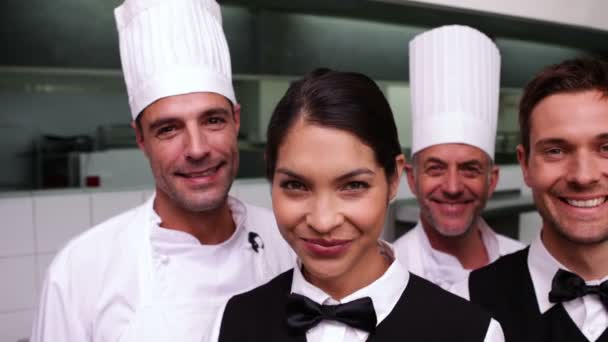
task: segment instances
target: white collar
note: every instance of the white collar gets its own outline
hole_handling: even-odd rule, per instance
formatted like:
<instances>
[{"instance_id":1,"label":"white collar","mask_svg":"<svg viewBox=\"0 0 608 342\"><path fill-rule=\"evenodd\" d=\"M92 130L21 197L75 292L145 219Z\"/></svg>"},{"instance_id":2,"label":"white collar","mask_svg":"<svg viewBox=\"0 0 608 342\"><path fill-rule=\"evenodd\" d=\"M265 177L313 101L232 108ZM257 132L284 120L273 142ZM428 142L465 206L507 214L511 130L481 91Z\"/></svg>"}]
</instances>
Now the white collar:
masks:
<instances>
[{"instance_id":1,"label":"white collar","mask_svg":"<svg viewBox=\"0 0 608 342\"><path fill-rule=\"evenodd\" d=\"M431 246L430 242L421 222L419 221L417 225L414 229L418 230L419 241L424 250L426 250L431 257L431 260L437 265L439 265L463 269L462 265L456 257L452 255L435 249ZM490 228L482 217L479 217L477 226L481 234L482 242L486 249L490 263L496 261L500 256L498 240L496 233Z\"/></svg>"},{"instance_id":2,"label":"white collar","mask_svg":"<svg viewBox=\"0 0 608 342\"><path fill-rule=\"evenodd\" d=\"M540 233L530 245L529 253L527 262L537 301L540 313L543 314L555 304L549 301L548 296L551 289L552 279L559 268L567 269L557 261L548 251L542 242Z\"/></svg>"},{"instance_id":3,"label":"white collar","mask_svg":"<svg viewBox=\"0 0 608 342\"><path fill-rule=\"evenodd\" d=\"M231 212L233 219L237 226L244 224L246 218L247 212L246 205L238 199L232 196L228 195L227 198L227 202ZM161 219L154 209L154 203L156 196L156 192L154 192L152 196L143 204L145 208L148 213L148 219L152 222L156 224L160 224Z\"/></svg>"},{"instance_id":4,"label":"white collar","mask_svg":"<svg viewBox=\"0 0 608 342\"><path fill-rule=\"evenodd\" d=\"M573 272L563 265L551 255L544 245L541 238L542 230L530 245L527 263L534 289L540 313L543 314L556 304L549 301L548 295L551 290L553 278L557 271L561 269L571 272ZM598 284L602 281L607 279L607 277L601 280L587 281L586 283L590 285Z\"/></svg>"},{"instance_id":5,"label":"white collar","mask_svg":"<svg viewBox=\"0 0 608 342\"><path fill-rule=\"evenodd\" d=\"M314 301L320 304L325 304L329 301L341 303L346 303L364 297L370 297L373 303L377 319L377 325L381 323L391 312L401 297L409 281L409 274L394 256L394 252L390 244L383 241L379 241L381 248L388 252L393 259L392 263L383 275L366 287L362 288L338 301L334 300L322 290L308 282L304 277L301 271L301 263L298 259L298 265L294 269L291 293L296 293L305 296ZM361 330L355 329L356 334L363 340L366 336L367 332Z\"/></svg>"},{"instance_id":6,"label":"white collar","mask_svg":"<svg viewBox=\"0 0 608 342\"><path fill-rule=\"evenodd\" d=\"M478 223L478 229L480 230L481 234L482 241L486 249L487 254L489 259L489 264L495 261L501 256L500 251L497 234L491 229L483 218L479 216Z\"/></svg>"},{"instance_id":7,"label":"white collar","mask_svg":"<svg viewBox=\"0 0 608 342\"><path fill-rule=\"evenodd\" d=\"M206 250L212 251L221 248L225 248L230 245L237 243L245 230L247 230L246 224L247 212L246 206L239 200L230 196L226 199L234 222L236 227L234 232L231 237L219 244L213 245L201 245L199 241L195 237L188 233L181 231L172 229L168 229L160 227L161 219L154 209L153 206L155 195L144 205L148 208L149 218L152 223L150 233L150 237L153 242L162 242L152 244L156 247L164 248L162 246L174 248L174 244L179 244L183 246L188 245L194 246L201 251ZM163 251L156 250L158 253Z\"/></svg>"}]
</instances>

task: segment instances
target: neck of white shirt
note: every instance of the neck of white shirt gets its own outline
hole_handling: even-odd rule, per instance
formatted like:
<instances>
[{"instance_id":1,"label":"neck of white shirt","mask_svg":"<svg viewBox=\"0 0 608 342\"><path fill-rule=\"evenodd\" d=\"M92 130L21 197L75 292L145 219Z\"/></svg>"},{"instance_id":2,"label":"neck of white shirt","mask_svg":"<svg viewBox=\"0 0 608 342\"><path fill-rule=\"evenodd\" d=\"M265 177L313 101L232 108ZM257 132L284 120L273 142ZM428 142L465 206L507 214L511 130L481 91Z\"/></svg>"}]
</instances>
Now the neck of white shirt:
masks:
<instances>
[{"instance_id":1,"label":"neck of white shirt","mask_svg":"<svg viewBox=\"0 0 608 342\"><path fill-rule=\"evenodd\" d=\"M371 297L376 314L378 324L384 320L391 312L401 297L406 287L409 280L409 274L394 256L392 249L386 242L380 241L379 243L389 250L393 260L389 267L380 278L376 279L373 283L352 293L338 301L334 299L323 290L315 286L306 280L300 269L302 263L298 260L298 267L294 268L294 274L292 283L291 292L305 296L314 301L320 304L325 304L334 305L348 302L365 297ZM366 332L355 329L362 339Z\"/></svg>"}]
</instances>

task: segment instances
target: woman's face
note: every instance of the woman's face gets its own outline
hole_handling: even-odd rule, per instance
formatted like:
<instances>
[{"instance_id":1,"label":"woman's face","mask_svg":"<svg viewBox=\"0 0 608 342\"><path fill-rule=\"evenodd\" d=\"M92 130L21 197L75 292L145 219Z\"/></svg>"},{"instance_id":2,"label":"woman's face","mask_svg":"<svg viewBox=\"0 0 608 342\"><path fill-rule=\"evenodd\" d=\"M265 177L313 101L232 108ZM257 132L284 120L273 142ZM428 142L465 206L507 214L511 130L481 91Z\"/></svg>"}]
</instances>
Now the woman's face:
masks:
<instances>
[{"instance_id":1,"label":"woman's face","mask_svg":"<svg viewBox=\"0 0 608 342\"><path fill-rule=\"evenodd\" d=\"M305 275L310 282L326 290L324 283L331 287L339 283L341 288L350 288L354 291L369 284L386 271L386 263L380 254L377 242L382 230L389 201L396 193L405 158L401 155L397 157L397 172L389 184L384 169L376 161L373 150L354 135L345 131L311 124L301 120L290 129L278 151L276 167L272 184L272 198L274 213L282 235L295 251L302 262Z\"/></svg>"}]
</instances>

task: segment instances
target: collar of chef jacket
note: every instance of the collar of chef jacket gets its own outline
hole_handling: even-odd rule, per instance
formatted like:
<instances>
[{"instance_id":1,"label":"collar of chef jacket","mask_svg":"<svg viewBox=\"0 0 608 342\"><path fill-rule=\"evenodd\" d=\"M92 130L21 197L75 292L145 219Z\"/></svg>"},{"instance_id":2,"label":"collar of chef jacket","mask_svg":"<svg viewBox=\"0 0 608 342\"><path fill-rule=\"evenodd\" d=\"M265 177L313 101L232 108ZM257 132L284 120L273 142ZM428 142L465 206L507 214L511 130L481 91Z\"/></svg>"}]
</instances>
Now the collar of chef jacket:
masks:
<instances>
[{"instance_id":1,"label":"collar of chef jacket","mask_svg":"<svg viewBox=\"0 0 608 342\"><path fill-rule=\"evenodd\" d=\"M181 231L160 226L161 219L152 207L150 211L150 219L153 224L151 233L152 237L167 241L187 243L201 245L197 238L188 233ZM228 197L227 200L235 226L235 230L231 236L225 241L219 244L209 246L216 248L229 245L234 242L243 231L248 229L245 226L247 211L245 205L237 199L233 197Z\"/></svg>"},{"instance_id":2,"label":"collar of chef jacket","mask_svg":"<svg viewBox=\"0 0 608 342\"><path fill-rule=\"evenodd\" d=\"M247 207L237 199L229 197L228 203L236 227L232 235L226 240L218 244L210 245L202 245L197 238L190 234L182 231L160 227L160 219L153 209L151 215L153 223L151 229L150 238L153 263L159 286L171 297L181 294L194 293L200 291L196 288L205 285L206 291L210 291L208 298L218 298L221 302L226 296L246 290L242 287L242 283L256 283L256 277L263 276L256 273L255 268L239 271L238 261L245 261L246 256L250 254L254 258L263 258L253 263L257 265L264 262L263 257L264 250L259 250L265 244L260 238L258 249L254 249L248 235L254 232L247 227ZM224 275L239 272L241 276L231 282L215 288L211 279L197 283L192 283L188 281L192 276L192 272L200 272L213 269L216 262L225 264ZM175 287L175 284L184 284L185 288ZM236 264L228 263L232 259ZM177 259L180 264L173 264ZM188 291L189 285L194 287ZM242 254L244 250L246 254Z\"/></svg>"},{"instance_id":3,"label":"collar of chef jacket","mask_svg":"<svg viewBox=\"0 0 608 342\"><path fill-rule=\"evenodd\" d=\"M441 265L463 269L462 266L455 256L433 249L420 221L417 225L415 228L418 232L420 242L423 249L429 254L436 265ZM482 241L488 254L489 261L493 262L500 257L499 243L495 232L488 226L484 219L480 217L478 220L478 228L481 234Z\"/></svg>"}]
</instances>

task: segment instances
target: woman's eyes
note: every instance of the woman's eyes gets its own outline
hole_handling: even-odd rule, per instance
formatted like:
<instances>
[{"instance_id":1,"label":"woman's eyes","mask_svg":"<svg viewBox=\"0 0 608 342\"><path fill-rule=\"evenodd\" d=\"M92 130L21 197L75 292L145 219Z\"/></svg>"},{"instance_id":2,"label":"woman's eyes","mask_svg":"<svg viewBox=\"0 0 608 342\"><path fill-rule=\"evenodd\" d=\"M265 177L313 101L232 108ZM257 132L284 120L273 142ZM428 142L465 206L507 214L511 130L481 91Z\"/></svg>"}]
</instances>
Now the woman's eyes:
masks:
<instances>
[{"instance_id":1,"label":"woman's eyes","mask_svg":"<svg viewBox=\"0 0 608 342\"><path fill-rule=\"evenodd\" d=\"M367 183L362 181L350 181L352 182L348 182L343 188L344 190L351 191L361 190L369 188L371 186Z\"/></svg>"},{"instance_id":2,"label":"woman's eyes","mask_svg":"<svg viewBox=\"0 0 608 342\"><path fill-rule=\"evenodd\" d=\"M287 180L280 183L280 187L287 190L296 191L304 191L307 189L305 185L301 182L293 180Z\"/></svg>"},{"instance_id":3,"label":"woman's eyes","mask_svg":"<svg viewBox=\"0 0 608 342\"><path fill-rule=\"evenodd\" d=\"M369 188L370 187L369 183L362 181L349 181L339 188L339 191L354 192L361 191ZM291 191L308 191L309 189L304 183L299 181L293 180L285 180L280 183L280 187L286 190Z\"/></svg>"}]
</instances>

